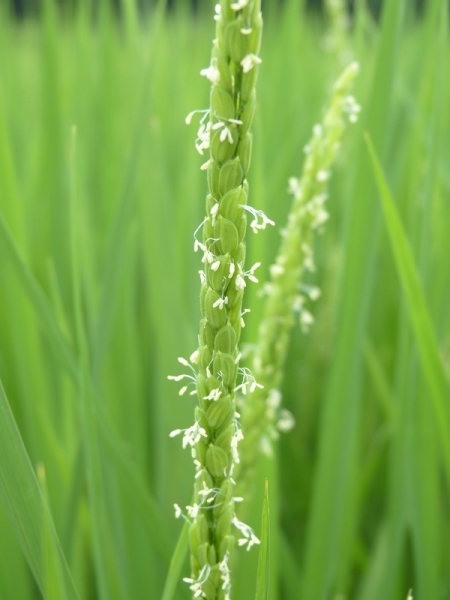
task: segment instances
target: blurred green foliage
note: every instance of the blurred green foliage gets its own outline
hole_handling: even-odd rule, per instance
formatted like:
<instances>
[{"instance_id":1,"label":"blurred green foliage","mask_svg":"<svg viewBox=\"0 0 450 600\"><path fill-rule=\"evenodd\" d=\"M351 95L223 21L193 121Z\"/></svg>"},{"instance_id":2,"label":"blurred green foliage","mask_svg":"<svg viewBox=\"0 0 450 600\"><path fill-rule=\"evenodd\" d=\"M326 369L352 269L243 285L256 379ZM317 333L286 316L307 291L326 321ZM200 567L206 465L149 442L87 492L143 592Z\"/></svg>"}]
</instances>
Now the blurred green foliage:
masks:
<instances>
[{"instance_id":1,"label":"blurred green foliage","mask_svg":"<svg viewBox=\"0 0 450 600\"><path fill-rule=\"evenodd\" d=\"M9 0L10 4L16 15L21 16L27 13L38 11L42 6L42 0ZM211 6L210 0L168 0L167 5L170 10L185 9L187 4L195 11L207 9ZM84 0L59 0L59 4L67 9L72 10L78 6ZM141 10L146 11L152 8L157 4L157 0L137 0L137 3ZM367 4L376 15L379 15L383 0L366 0ZM300 0L299 4L304 3L310 8L322 9L324 0ZM119 13L123 10L124 0L109 0L111 4ZM265 0L263 3L263 10L268 3L277 4L281 7L287 0ZM427 0L414 0L416 8L421 11L424 9ZM354 12L358 0L347 0L349 12ZM90 0L93 7L98 6L101 0Z\"/></svg>"},{"instance_id":2,"label":"blurred green foliage","mask_svg":"<svg viewBox=\"0 0 450 600\"><path fill-rule=\"evenodd\" d=\"M173 505L190 503L193 473L190 456L168 435L171 430L192 425L194 400L178 397L166 375L176 373L178 356L189 356L197 344L199 264L191 235L203 218L206 181L193 146L196 128L184 126L184 118L191 110L208 106L209 85L197 73L208 64L213 25L211 7L193 19L188 4L179 2L180 10L139 16L132 1L126 2L120 27L108 1L103 2L93 25L89 3L80 4L68 20L52 0L46 0L40 19L14 20L4 2L0 6L0 373L5 391L0 390L0 596L1 600L63 599L71 594L70 576L81 600L160 598L182 524L173 518ZM436 406L448 407L450 367L450 264L448 260L450 120L448 2L429 0L420 21L407 0L385 0L380 21L359 2L348 44L362 67L354 95L362 106L361 121L344 139L328 202L331 218L316 246L317 269L309 281L323 290L313 309L316 323L308 336L293 332L283 390L283 403L296 417L297 427L280 441L274 460L262 463L249 521L258 534L265 478L270 478L270 599L404 600L410 587L420 600L448 600L450 593L450 485L445 439L449 421L436 419ZM266 279L289 210L288 177L300 174L304 148L341 66L326 45L327 25L311 13L300 12L298 0L286 0L283 7L267 2L250 183L250 203L276 221L277 227L250 239L247 263L262 262L260 281ZM369 131L395 200L397 245L388 236L371 165L362 132ZM234 598L238 600L255 597L258 552L241 552L234 566ZM252 288L245 303L251 307L244 342L255 342L262 301ZM418 296L405 295L400 281L415 282ZM406 280L398 255L399 244L408 266ZM186 585L180 581L174 597L186 598Z\"/></svg>"}]
</instances>

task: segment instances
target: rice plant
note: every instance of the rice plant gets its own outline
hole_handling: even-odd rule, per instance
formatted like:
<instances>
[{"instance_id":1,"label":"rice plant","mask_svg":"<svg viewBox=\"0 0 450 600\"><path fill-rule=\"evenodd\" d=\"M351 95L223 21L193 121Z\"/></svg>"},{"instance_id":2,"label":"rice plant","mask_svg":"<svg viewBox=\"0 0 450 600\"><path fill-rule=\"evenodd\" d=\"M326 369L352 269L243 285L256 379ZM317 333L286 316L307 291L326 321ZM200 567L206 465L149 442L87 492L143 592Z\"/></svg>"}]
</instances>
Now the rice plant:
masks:
<instances>
[{"instance_id":1,"label":"rice plant","mask_svg":"<svg viewBox=\"0 0 450 600\"><path fill-rule=\"evenodd\" d=\"M119 12L107 1L62 3L46 0L39 10L16 19L5 2L0 5L0 398L0 598L6 600L170 598L211 597L330 600L446 600L450 597L449 552L449 398L450 356L448 231L450 227L448 156L450 152L448 2L425 1L419 14L407 0L385 0L378 17L365 1L356 2L344 29L298 0L263 3L264 33L261 48L232 58L234 74L251 66L244 56L254 55L249 80L258 71L251 163L248 137L238 108L206 118L198 141L203 157L192 148L195 132L184 121L193 108L210 108L211 87L228 82L222 47L215 51L208 67L216 2L199 2L196 14L183 1L150 3L124 2ZM226 367L192 362L196 381L181 397L170 379L179 356L191 357L199 336L198 321L222 319L232 310L227 290L213 286L214 274L223 268L225 279L245 279L245 329L240 322L239 350L231 348L232 375L250 365L267 308L266 284L276 277L281 236L291 210L292 196L286 190L289 178L304 171L312 155L304 153L314 125L321 122L340 72L354 59L360 64L351 93L362 107L357 124L348 127L334 160L333 176L315 184L327 185L327 222L322 235L309 237L316 270L301 272L302 296L320 287L321 293L311 306L301 303L305 333L297 319L284 337L276 386L295 426L272 443L272 458L259 451L252 465L251 485L239 486L239 465L244 466L248 404L237 405L245 437L237 446L241 461L232 473L204 483L214 493L202 499L203 483L174 430L187 430L212 409L236 402L248 402L253 382L269 387L252 366L253 379L222 382ZM228 162L242 161L242 180L233 186L249 196L237 202L248 219L245 259L206 243L215 233L228 189L218 190L217 167L200 168L213 152L213 162L228 164L214 153L233 149ZM218 513L216 493L231 476L238 485L226 496L230 515L244 521L261 543L231 551L236 527L224 533L230 546L227 580L219 540L196 540L187 522L173 517L176 503L192 523L200 513L212 524ZM220 2L226 23L233 21L258 3ZM276 224L255 235L251 226L256 216L240 205L251 206ZM205 563L213 589L197 584ZM190 396L210 375L220 383ZM326 43L340 32L343 53ZM204 147L208 121L215 147ZM204 473L208 458L195 454ZM195 230L199 252L193 252ZM299 197L299 183L290 188Z\"/></svg>"}]
</instances>

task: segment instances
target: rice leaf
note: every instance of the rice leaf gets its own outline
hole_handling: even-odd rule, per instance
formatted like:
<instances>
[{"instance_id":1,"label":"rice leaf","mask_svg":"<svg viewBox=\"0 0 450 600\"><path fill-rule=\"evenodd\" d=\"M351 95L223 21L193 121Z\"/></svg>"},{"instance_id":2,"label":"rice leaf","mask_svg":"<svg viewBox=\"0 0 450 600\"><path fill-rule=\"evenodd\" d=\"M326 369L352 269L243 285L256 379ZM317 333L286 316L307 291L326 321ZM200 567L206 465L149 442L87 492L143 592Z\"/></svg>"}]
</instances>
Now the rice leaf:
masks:
<instances>
[{"instance_id":1,"label":"rice leaf","mask_svg":"<svg viewBox=\"0 0 450 600\"><path fill-rule=\"evenodd\" d=\"M374 147L369 134L365 133L365 138L379 192L386 224L399 277L406 299L412 326L414 332L423 369L431 396L434 413L447 473L450 483L450 419L449 388L439 351L435 333L427 305L424 293L412 252L393 198Z\"/></svg>"},{"instance_id":2,"label":"rice leaf","mask_svg":"<svg viewBox=\"0 0 450 600\"><path fill-rule=\"evenodd\" d=\"M0 438L2 442L2 450L0 454L0 499L15 531L23 552L38 586L45 598L56 598L47 592L55 586L62 593L61 598L65 600L78 600L78 595L76 591L56 533L51 515L41 491L3 388L0 381ZM54 582L51 577L55 574L54 569L47 570L46 559L51 555L53 564L57 566L61 580Z\"/></svg>"},{"instance_id":3,"label":"rice leaf","mask_svg":"<svg viewBox=\"0 0 450 600\"><path fill-rule=\"evenodd\" d=\"M364 198L364 202L354 201L347 209L342 272L339 284L340 290L333 355L325 399L321 411L321 422L319 436L318 462L315 471L306 543L305 563L301 593L302 597L324 600L334 593L347 592L351 576L351 562L349 558L353 551L355 531L359 517L358 484L360 422L363 397L361 390L361 369L364 332L369 320L369 301L374 281L374 268L378 238L380 216L373 187L369 185L370 162L360 151L356 157L355 180L349 195L352 199ZM361 122L376 134L376 144L384 153L389 136L389 123L393 107L393 85L398 67L398 56L406 1L391 0L384 3L379 43L371 90L366 102L361 98L362 109ZM361 63L361 72L366 67Z\"/></svg>"},{"instance_id":4,"label":"rice leaf","mask_svg":"<svg viewBox=\"0 0 450 600\"><path fill-rule=\"evenodd\" d=\"M269 593L269 563L270 541L269 501L268 488L268 481L266 478L265 485L265 490L264 494L262 515L261 536L261 542L258 565L257 575L256 600L267 600Z\"/></svg>"},{"instance_id":5,"label":"rice leaf","mask_svg":"<svg viewBox=\"0 0 450 600\"><path fill-rule=\"evenodd\" d=\"M2 252L3 260L8 261L14 268L17 276L21 284L25 290L32 304L42 328L51 339L58 351L58 354L73 377L77 378L77 367L73 351L62 334L55 319L48 301L45 297L29 268L25 262L6 223L0 212L0 249Z\"/></svg>"},{"instance_id":6,"label":"rice leaf","mask_svg":"<svg viewBox=\"0 0 450 600\"><path fill-rule=\"evenodd\" d=\"M180 576L186 557L188 551L189 537L189 525L187 521L185 521L172 557L167 575L165 584L161 600L173 600L175 597L175 593L180 593L179 589L181 585L180 582ZM185 594L183 596L187 596L187 585L184 589Z\"/></svg>"}]
</instances>

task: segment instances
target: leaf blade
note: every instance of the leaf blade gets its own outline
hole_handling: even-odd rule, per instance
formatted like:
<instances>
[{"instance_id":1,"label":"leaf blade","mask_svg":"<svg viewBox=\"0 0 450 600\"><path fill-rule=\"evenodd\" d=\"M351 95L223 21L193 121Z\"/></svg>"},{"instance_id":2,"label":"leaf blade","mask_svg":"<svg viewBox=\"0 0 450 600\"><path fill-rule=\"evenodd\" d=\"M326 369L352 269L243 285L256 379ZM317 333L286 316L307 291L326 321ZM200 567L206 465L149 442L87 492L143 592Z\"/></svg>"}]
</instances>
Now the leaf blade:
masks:
<instances>
[{"instance_id":1,"label":"leaf blade","mask_svg":"<svg viewBox=\"0 0 450 600\"><path fill-rule=\"evenodd\" d=\"M53 559L58 565L59 574L63 580L67 600L78 600L79 597L74 586L71 575L63 554L48 507L43 497L35 474L7 399L2 383L0 381L0 438L2 442L2 452L0 452L0 499L16 532L20 545L36 581L45 598L47 597L48 577L47 568L42 553L45 544L51 551Z\"/></svg>"},{"instance_id":2,"label":"leaf blade","mask_svg":"<svg viewBox=\"0 0 450 600\"><path fill-rule=\"evenodd\" d=\"M406 299L411 322L424 372L433 400L432 405L435 413L436 423L446 464L447 474L450 482L450 411L448 407L449 392L444 369L440 357L436 338L422 286L412 252L392 195L370 136L366 133L365 138L381 200L386 224L399 277Z\"/></svg>"},{"instance_id":3,"label":"leaf blade","mask_svg":"<svg viewBox=\"0 0 450 600\"><path fill-rule=\"evenodd\" d=\"M173 600L178 584L179 586L181 572L186 556L188 548L188 543L189 525L187 521L185 521L172 557L163 592L161 600Z\"/></svg>"},{"instance_id":4,"label":"leaf blade","mask_svg":"<svg viewBox=\"0 0 450 600\"><path fill-rule=\"evenodd\" d=\"M264 494L262 515L261 536L261 542L258 565L257 576L256 600L267 600L269 592L270 564L269 560L270 546L270 530L269 509L268 478L265 481L265 490Z\"/></svg>"}]
</instances>

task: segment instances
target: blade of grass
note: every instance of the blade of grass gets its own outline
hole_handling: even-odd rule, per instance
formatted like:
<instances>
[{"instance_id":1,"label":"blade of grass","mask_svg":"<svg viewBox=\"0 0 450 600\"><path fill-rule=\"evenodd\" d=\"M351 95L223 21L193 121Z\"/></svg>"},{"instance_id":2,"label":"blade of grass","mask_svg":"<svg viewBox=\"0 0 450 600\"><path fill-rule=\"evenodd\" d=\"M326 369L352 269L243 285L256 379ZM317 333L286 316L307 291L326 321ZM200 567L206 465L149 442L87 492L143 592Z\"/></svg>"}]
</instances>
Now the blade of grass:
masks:
<instances>
[{"instance_id":1,"label":"blade of grass","mask_svg":"<svg viewBox=\"0 0 450 600\"><path fill-rule=\"evenodd\" d=\"M35 579L44 597L47 598L48 586L53 584L47 580L53 574L46 569L44 543L51 554L63 579L67 595L62 597L72 600L79 599L71 575L61 549L50 513L44 499L24 445L8 403L3 387L0 381L0 438L2 442L2 450L0 454L0 498L13 525L21 547Z\"/></svg>"},{"instance_id":2,"label":"blade of grass","mask_svg":"<svg viewBox=\"0 0 450 600\"><path fill-rule=\"evenodd\" d=\"M76 361L72 349L62 334L53 315L50 305L41 290L33 275L26 264L0 212L0 247L4 260L8 261L13 267L32 304L43 331L49 336L54 344L58 354L68 370L71 376L76 380L78 375Z\"/></svg>"},{"instance_id":3,"label":"blade of grass","mask_svg":"<svg viewBox=\"0 0 450 600\"><path fill-rule=\"evenodd\" d=\"M80 221L76 182L76 128L73 126L71 142L71 196L70 200L71 218L71 235L72 269L76 337L80 358L80 376L78 389L82 434L84 443L89 504L92 512L91 522L96 576L101 600L118 600L129 597L126 592L126 578L123 573L123 566L117 559L117 551L108 518L109 499L106 494L107 484L102 467L101 451L98 439L98 428L92 407L94 400L91 386L89 349L84 320L82 304L79 254L76 235L76 228Z\"/></svg>"},{"instance_id":4,"label":"blade of grass","mask_svg":"<svg viewBox=\"0 0 450 600\"><path fill-rule=\"evenodd\" d=\"M411 492L408 497L411 533L417 574L414 584L418 597L438 597L440 585L440 556L447 552L449 546L441 543L440 526L443 517L440 498L438 447L432 413L429 409L427 385L422 374L417 368L419 360L415 351L410 380L414 386L416 401L413 405L413 422L411 446L408 456L411 485ZM441 131L439 125L442 119L442 113L447 62L446 57L448 22L448 4L435 1L430 4L425 42L428 49L425 70L431 73L430 82L424 88L421 113L428 116L428 125L425 130L426 148L428 159L428 171L423 190L424 197L430 199L429 204L421 211L419 252L417 264L425 288L428 292L426 299L430 315L433 308L433 297L436 293L434 285L434 271L431 259L431 243L434 238L433 208L436 204L436 197Z\"/></svg>"},{"instance_id":5,"label":"blade of grass","mask_svg":"<svg viewBox=\"0 0 450 600\"><path fill-rule=\"evenodd\" d=\"M410 528L415 560L414 579L406 581L423 597L437 597L439 585L439 494L438 463L434 437L433 416L430 412L428 399L430 386L437 385L429 380L433 375L429 368L424 368L425 380L428 385L423 385L418 371L415 352L410 348L408 323L406 321L409 317L423 363L423 353L434 359L439 382L441 398L434 393L435 406L441 404L441 417L435 408L435 415L440 422L443 414L449 398L443 368L440 368L440 359L432 324L414 256L399 216L396 206L370 138L365 136L382 201L384 214L396 266L405 295L406 311L402 311L402 341L403 349L400 355L404 357L399 374L399 394L401 398L397 431L393 446L390 503L390 521L388 531L388 542L392 559L385 565L386 571L378 592L383 597L394 597L394 588L402 549L399 540L405 541L406 527ZM448 427L444 437L443 450L448 482L448 448L444 447L448 440ZM422 242L425 224L421 218Z\"/></svg>"},{"instance_id":6,"label":"blade of grass","mask_svg":"<svg viewBox=\"0 0 450 600\"><path fill-rule=\"evenodd\" d=\"M306 544L305 564L301 597L324 600L333 592L345 592L350 580L351 566L350 556L353 550L356 525L358 520L358 442L361 405L362 355L364 332L369 317L370 295L374 278L375 253L380 219L374 191L369 185L370 163L359 153L354 170L356 174L352 195L355 199L364 198L364 202L356 201L350 205L346 231L343 269L339 302L339 316L330 379L321 418L319 437L319 458L314 481ZM370 95L361 116L367 126L376 133L377 146L384 152L387 144L393 96L392 90L397 66L397 57L406 1L391 0L383 4L382 30Z\"/></svg>"},{"instance_id":7,"label":"blade of grass","mask_svg":"<svg viewBox=\"0 0 450 600\"><path fill-rule=\"evenodd\" d=\"M1 553L0 568L0 591L2 600L15 600L19 598L27 599L32 597L32 590L35 585L25 558L19 544L13 528L13 523L9 521L8 517L4 511L0 509L0 519L1 543L3 548L8 550Z\"/></svg>"},{"instance_id":8,"label":"blade of grass","mask_svg":"<svg viewBox=\"0 0 450 600\"><path fill-rule=\"evenodd\" d=\"M104 421L99 421L99 431L102 437L102 442L108 449L110 459L126 482L127 487L134 500L134 507L139 513L149 532L149 538L153 540L156 549L162 558L168 563L171 555L170 545L170 541L167 536L167 529L164 523L162 512L156 501L144 484L141 474L131 459L127 456L117 438L112 432L111 428Z\"/></svg>"},{"instance_id":9,"label":"blade of grass","mask_svg":"<svg viewBox=\"0 0 450 600\"><path fill-rule=\"evenodd\" d=\"M288 590L297 590L299 586L299 570L295 559L294 552L291 548L288 541L283 533L278 534L279 545L278 550L280 555L279 559L280 579Z\"/></svg>"},{"instance_id":10,"label":"blade of grass","mask_svg":"<svg viewBox=\"0 0 450 600\"><path fill-rule=\"evenodd\" d=\"M370 374L374 386L377 391L377 399L379 399L380 407L383 413L384 419L389 423L391 423L395 415L395 409L392 401L393 393L388 379L371 340L367 339L364 346L364 356L369 374Z\"/></svg>"},{"instance_id":11,"label":"blade of grass","mask_svg":"<svg viewBox=\"0 0 450 600\"><path fill-rule=\"evenodd\" d=\"M76 383L79 379L79 373L74 353L68 342L61 333L49 303L22 257L18 248L5 222L0 213L0 247L3 251L4 260L9 261L13 266L21 284L27 294L43 330L49 337L59 354L69 373ZM145 521L152 526L152 531L155 531L156 524L161 524L161 517L156 503L141 483L132 463L120 450L122 446L116 432L105 422L106 416L96 406L96 418L101 424L100 429L105 443L107 443L117 464L131 486L135 488L135 497L145 516ZM165 536L161 535L162 531L158 529L157 535L153 536L157 543L161 554L166 556L170 553L164 544Z\"/></svg>"},{"instance_id":12,"label":"blade of grass","mask_svg":"<svg viewBox=\"0 0 450 600\"><path fill-rule=\"evenodd\" d=\"M173 600L175 597L175 593L180 593L179 589L181 578L181 572L187 555L189 540L189 523L185 521L172 557L161 600ZM183 597L188 597L187 588L183 588L185 593L184 593Z\"/></svg>"},{"instance_id":13,"label":"blade of grass","mask_svg":"<svg viewBox=\"0 0 450 600\"><path fill-rule=\"evenodd\" d=\"M68 597L59 559L53 540L52 530L48 520L44 519L42 524L43 534L43 546L42 551L44 563L44 567L46 587L46 600L67 600ZM50 506L47 486L45 466L40 462L37 466L37 476L43 499L47 506Z\"/></svg>"},{"instance_id":14,"label":"blade of grass","mask_svg":"<svg viewBox=\"0 0 450 600\"><path fill-rule=\"evenodd\" d=\"M427 385L423 383L422 376L417 380L417 356L415 352L411 368L416 375L410 377L411 387L415 386L411 396L413 400L411 410L411 434L409 438L409 451L407 455L407 466L410 482L406 502L413 545L415 570L415 579L408 582L414 588L418 598L439 598L439 587L440 558L443 549L440 538L440 524L443 518L440 500L440 492L438 448L432 414L429 409Z\"/></svg>"},{"instance_id":15,"label":"blade of grass","mask_svg":"<svg viewBox=\"0 0 450 600\"><path fill-rule=\"evenodd\" d=\"M136 183L136 173L139 162L140 152L145 129L143 126L148 110L151 88L151 84L157 53L155 52L150 56L144 76L142 91L142 96L136 120L130 155L127 165L124 185L119 205L110 234L106 262L104 270L105 274L102 284L93 356L94 368L94 376L97 382L100 375L104 357L110 338L111 330L121 278L121 270L125 257L125 245L123 241L128 230L135 207L136 195L135 189ZM157 40L163 25L167 0L159 0L155 13L152 34L154 38L153 42L157 48Z\"/></svg>"},{"instance_id":16,"label":"blade of grass","mask_svg":"<svg viewBox=\"0 0 450 600\"><path fill-rule=\"evenodd\" d=\"M370 136L366 133L365 138L381 200L386 224L398 273L406 299L409 313L419 352L424 373L429 389L446 470L449 484L450 484L450 418L449 389L439 352L435 334L427 306L422 286L409 243L405 233L392 195Z\"/></svg>"},{"instance_id":17,"label":"blade of grass","mask_svg":"<svg viewBox=\"0 0 450 600\"><path fill-rule=\"evenodd\" d=\"M390 554L388 542L387 523L382 523L379 528L373 547L371 554L371 560L365 572L357 594L355 596L356 600L379 600L380 596L380 588L383 582L387 565L386 565L390 558Z\"/></svg>"},{"instance_id":18,"label":"blade of grass","mask_svg":"<svg viewBox=\"0 0 450 600\"><path fill-rule=\"evenodd\" d=\"M269 567L270 539L269 503L268 485L268 481L266 478L265 485L265 490L264 494L262 515L261 534L261 542L258 565L257 576L256 594L255 596L256 600L267 600L269 593L269 581L270 571Z\"/></svg>"}]
</instances>

